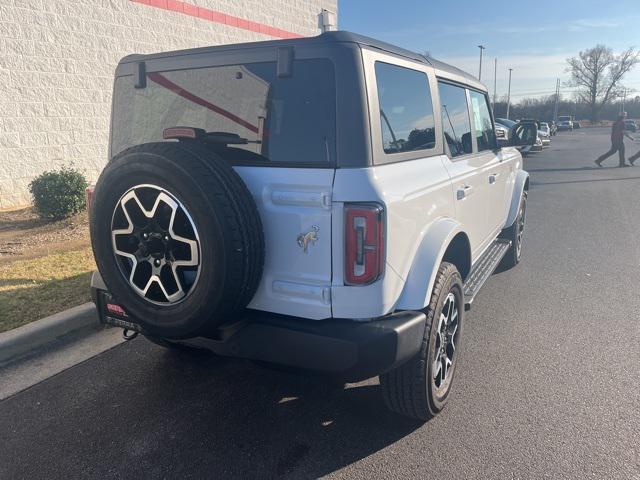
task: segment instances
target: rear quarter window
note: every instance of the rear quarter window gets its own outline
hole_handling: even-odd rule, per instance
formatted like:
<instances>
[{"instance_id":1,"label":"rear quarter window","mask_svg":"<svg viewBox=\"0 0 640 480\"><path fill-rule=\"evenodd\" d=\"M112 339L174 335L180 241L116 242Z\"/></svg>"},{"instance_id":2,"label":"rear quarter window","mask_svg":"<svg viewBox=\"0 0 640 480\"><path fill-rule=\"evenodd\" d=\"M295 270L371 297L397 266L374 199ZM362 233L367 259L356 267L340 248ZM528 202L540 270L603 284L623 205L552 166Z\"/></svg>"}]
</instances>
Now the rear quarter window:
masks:
<instances>
[{"instance_id":1,"label":"rear quarter window","mask_svg":"<svg viewBox=\"0 0 640 480\"><path fill-rule=\"evenodd\" d=\"M376 83L378 95L383 149L386 154L390 154L423 150L429 150L435 148L435 126L431 94L427 75L419 71L382 62L375 62Z\"/></svg>"},{"instance_id":2,"label":"rear quarter window","mask_svg":"<svg viewBox=\"0 0 640 480\"><path fill-rule=\"evenodd\" d=\"M163 131L167 128L181 126L200 128L208 132L223 132L236 134L247 140L247 144L230 146L229 152L239 149L254 155L237 155L258 163L325 166L335 163L335 126L336 122L335 77L333 63L329 59L296 60L293 65L293 74L289 77L277 77L275 62L271 62L147 73L147 83L144 89L135 89L133 76L118 77L115 83L112 122L112 156L133 145L163 140Z\"/></svg>"}]
</instances>

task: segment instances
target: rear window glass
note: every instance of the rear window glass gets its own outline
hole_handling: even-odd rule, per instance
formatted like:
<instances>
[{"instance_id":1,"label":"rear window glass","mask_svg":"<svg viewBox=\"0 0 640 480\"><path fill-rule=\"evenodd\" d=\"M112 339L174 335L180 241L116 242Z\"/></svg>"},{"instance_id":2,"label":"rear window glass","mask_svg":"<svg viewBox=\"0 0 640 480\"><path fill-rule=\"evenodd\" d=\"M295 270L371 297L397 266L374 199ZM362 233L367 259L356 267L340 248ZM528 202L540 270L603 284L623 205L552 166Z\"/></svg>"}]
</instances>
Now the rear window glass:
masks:
<instances>
[{"instance_id":1,"label":"rear window glass","mask_svg":"<svg viewBox=\"0 0 640 480\"><path fill-rule=\"evenodd\" d=\"M381 62L375 62L376 79L379 101L383 148L386 153L396 153L435 148L435 127L431 95L427 75L422 72Z\"/></svg>"},{"instance_id":2,"label":"rear window glass","mask_svg":"<svg viewBox=\"0 0 640 480\"><path fill-rule=\"evenodd\" d=\"M163 129L179 126L200 128L208 132L221 132L235 134L247 140L247 144L231 145L229 150L240 149L253 153L239 156L254 162L269 162L289 164L309 164L326 166L335 161L335 77L332 63L327 59L295 60L292 76L280 78L276 76L276 63L272 62L148 73L146 88L135 89L133 76L118 77L115 84L112 129L112 156L128 147L147 142L163 141Z\"/></svg>"}]
</instances>

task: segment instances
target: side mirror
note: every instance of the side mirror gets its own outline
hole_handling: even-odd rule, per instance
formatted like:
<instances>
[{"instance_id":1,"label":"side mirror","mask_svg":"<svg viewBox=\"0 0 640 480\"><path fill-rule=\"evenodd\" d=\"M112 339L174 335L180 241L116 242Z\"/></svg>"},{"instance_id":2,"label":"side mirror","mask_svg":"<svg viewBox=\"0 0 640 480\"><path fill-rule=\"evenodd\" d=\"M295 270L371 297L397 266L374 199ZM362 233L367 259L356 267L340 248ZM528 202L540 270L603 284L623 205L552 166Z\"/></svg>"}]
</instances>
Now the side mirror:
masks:
<instances>
[{"instance_id":1,"label":"side mirror","mask_svg":"<svg viewBox=\"0 0 640 480\"><path fill-rule=\"evenodd\" d=\"M534 146L538 137L538 129L536 123L519 123L513 127L510 133L509 144L516 147Z\"/></svg>"}]
</instances>

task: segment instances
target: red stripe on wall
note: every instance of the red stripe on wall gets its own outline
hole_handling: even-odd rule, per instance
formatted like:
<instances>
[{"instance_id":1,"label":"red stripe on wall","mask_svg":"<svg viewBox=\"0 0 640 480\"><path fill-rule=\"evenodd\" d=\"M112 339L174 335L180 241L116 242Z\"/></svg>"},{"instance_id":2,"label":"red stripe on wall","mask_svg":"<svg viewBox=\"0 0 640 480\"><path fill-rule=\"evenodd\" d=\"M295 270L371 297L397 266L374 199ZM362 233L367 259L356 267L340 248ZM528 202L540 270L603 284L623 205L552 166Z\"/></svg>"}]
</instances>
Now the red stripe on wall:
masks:
<instances>
[{"instance_id":1,"label":"red stripe on wall","mask_svg":"<svg viewBox=\"0 0 640 480\"><path fill-rule=\"evenodd\" d=\"M184 89L159 73L155 72L146 74L149 79L165 88L190 101L204 107L221 115L240 125L257 134L259 131L258 127L253 125L245 120L226 110L218 106L213 104L202 98Z\"/></svg>"},{"instance_id":2,"label":"red stripe on wall","mask_svg":"<svg viewBox=\"0 0 640 480\"><path fill-rule=\"evenodd\" d=\"M177 0L130 0L132 2L179 13L191 16L215 23L225 24L233 27L264 34L274 37L286 39L291 38L301 38L302 35L237 17L194 5L189 3Z\"/></svg>"}]
</instances>

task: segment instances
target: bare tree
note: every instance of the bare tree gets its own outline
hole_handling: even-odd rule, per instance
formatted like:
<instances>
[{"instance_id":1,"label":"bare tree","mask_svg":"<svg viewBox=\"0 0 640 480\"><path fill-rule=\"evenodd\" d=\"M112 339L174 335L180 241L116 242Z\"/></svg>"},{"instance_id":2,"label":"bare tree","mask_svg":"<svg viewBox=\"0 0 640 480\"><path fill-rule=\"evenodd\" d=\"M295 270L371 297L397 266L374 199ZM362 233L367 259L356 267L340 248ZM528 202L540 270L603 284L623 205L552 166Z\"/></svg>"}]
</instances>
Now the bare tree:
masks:
<instances>
[{"instance_id":1,"label":"bare tree","mask_svg":"<svg viewBox=\"0 0 640 480\"><path fill-rule=\"evenodd\" d=\"M614 54L611 48L599 44L592 48L580 52L578 56L567 59L567 71L571 76L570 85L578 88L577 95L579 100L589 105L592 122L596 121L600 110L608 103L621 96L620 83L625 74L633 68L640 60L640 52L631 47L618 55Z\"/></svg>"}]
</instances>

